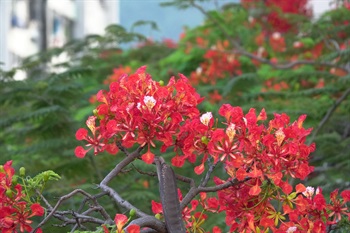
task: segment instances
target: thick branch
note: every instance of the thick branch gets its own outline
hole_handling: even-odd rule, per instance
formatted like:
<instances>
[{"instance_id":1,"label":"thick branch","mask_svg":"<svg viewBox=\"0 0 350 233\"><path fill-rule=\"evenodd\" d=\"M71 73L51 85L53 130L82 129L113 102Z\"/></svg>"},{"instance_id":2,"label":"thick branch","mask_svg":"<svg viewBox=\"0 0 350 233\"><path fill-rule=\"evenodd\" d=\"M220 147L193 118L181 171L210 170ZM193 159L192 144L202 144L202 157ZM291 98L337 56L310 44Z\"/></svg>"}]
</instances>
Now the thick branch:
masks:
<instances>
[{"instance_id":1,"label":"thick branch","mask_svg":"<svg viewBox=\"0 0 350 233\"><path fill-rule=\"evenodd\" d=\"M145 216L131 221L129 225L135 224L140 226L140 228L147 227L151 228L156 231L154 232L161 233L167 233L166 227L164 223L161 221L152 216Z\"/></svg>"}]
</instances>

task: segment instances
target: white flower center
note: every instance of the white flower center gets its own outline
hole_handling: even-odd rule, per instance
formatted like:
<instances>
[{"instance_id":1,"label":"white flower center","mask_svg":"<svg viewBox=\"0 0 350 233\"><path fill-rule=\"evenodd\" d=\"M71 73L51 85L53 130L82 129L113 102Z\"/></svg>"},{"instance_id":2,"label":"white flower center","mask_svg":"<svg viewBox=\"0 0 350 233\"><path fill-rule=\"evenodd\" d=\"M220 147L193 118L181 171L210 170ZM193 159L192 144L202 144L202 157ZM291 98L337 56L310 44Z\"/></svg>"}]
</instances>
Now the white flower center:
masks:
<instances>
[{"instance_id":1,"label":"white flower center","mask_svg":"<svg viewBox=\"0 0 350 233\"><path fill-rule=\"evenodd\" d=\"M213 117L211 112L208 112L204 114L200 117L201 124L202 123L207 126L208 126L211 119Z\"/></svg>"},{"instance_id":2,"label":"white flower center","mask_svg":"<svg viewBox=\"0 0 350 233\"><path fill-rule=\"evenodd\" d=\"M152 109L155 105L156 103L156 99L155 101L154 97L150 96L145 96L143 102L144 100L144 102L148 109Z\"/></svg>"},{"instance_id":3,"label":"white flower center","mask_svg":"<svg viewBox=\"0 0 350 233\"><path fill-rule=\"evenodd\" d=\"M292 233L296 231L297 229L297 227L295 226L291 226L293 227L289 227L286 232L287 233Z\"/></svg>"},{"instance_id":4,"label":"white flower center","mask_svg":"<svg viewBox=\"0 0 350 233\"><path fill-rule=\"evenodd\" d=\"M313 187L309 186L308 186L304 192L302 194L308 198L311 198L313 196L315 189Z\"/></svg>"},{"instance_id":5,"label":"white flower center","mask_svg":"<svg viewBox=\"0 0 350 233\"><path fill-rule=\"evenodd\" d=\"M236 133L235 128L235 124L231 123L230 124L227 128L226 131L227 136L229 137L230 141L232 141Z\"/></svg>"}]
</instances>

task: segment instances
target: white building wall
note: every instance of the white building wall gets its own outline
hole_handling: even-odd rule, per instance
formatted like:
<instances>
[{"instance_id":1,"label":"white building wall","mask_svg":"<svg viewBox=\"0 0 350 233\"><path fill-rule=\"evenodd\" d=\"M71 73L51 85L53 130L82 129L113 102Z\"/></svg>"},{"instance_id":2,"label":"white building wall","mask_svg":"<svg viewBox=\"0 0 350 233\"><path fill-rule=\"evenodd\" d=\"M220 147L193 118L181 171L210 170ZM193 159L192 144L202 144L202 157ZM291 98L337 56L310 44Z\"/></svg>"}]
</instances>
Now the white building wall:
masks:
<instances>
[{"instance_id":1,"label":"white building wall","mask_svg":"<svg viewBox=\"0 0 350 233\"><path fill-rule=\"evenodd\" d=\"M11 66L10 61L10 54L8 50L8 38L7 40L9 29L10 31L11 10L11 0L0 0L0 62L2 62L5 64L0 64L1 68L6 70L10 69Z\"/></svg>"},{"instance_id":2,"label":"white building wall","mask_svg":"<svg viewBox=\"0 0 350 233\"><path fill-rule=\"evenodd\" d=\"M116 24L120 23L119 14L119 0L47 0L47 7L46 16L47 22L46 26L47 44L49 47L62 45L69 40L66 33L67 22L72 22L72 38L82 38L89 34L103 34L105 27L111 24ZM37 52L40 47L37 41L33 43L33 38L39 35L39 31L38 22L29 22L28 15L28 5L34 0L0 0L0 62L6 63L0 67L7 71L17 65L21 58L31 55ZM16 15L19 17L24 17L27 25L26 27L11 27L11 13L15 5L26 5L26 12ZM54 20L59 21L59 27L54 26ZM13 4L17 2L18 4Z\"/></svg>"},{"instance_id":3,"label":"white building wall","mask_svg":"<svg viewBox=\"0 0 350 233\"><path fill-rule=\"evenodd\" d=\"M334 0L309 0L311 5L312 5L314 17L317 18L323 13L323 12L328 11L332 9L335 9L336 5L334 4Z\"/></svg>"}]
</instances>

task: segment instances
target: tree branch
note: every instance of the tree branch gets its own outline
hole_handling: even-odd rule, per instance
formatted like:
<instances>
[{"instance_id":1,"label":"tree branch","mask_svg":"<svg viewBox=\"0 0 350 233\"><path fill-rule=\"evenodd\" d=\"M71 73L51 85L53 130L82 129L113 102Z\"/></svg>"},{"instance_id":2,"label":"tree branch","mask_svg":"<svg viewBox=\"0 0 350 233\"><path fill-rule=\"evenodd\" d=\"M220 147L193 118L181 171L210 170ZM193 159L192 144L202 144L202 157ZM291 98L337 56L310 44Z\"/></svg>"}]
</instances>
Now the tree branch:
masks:
<instances>
[{"instance_id":1,"label":"tree branch","mask_svg":"<svg viewBox=\"0 0 350 233\"><path fill-rule=\"evenodd\" d=\"M214 192L225 189L229 187L234 186L247 181L251 179L252 178L248 177L241 181L239 181L236 179L227 181L224 183L219 185L208 187L202 187L200 186L196 188L196 187L191 188L184 198L183 199L180 204L180 208L182 209L186 207L196 195L197 195L201 192Z\"/></svg>"},{"instance_id":2,"label":"tree branch","mask_svg":"<svg viewBox=\"0 0 350 233\"><path fill-rule=\"evenodd\" d=\"M147 227L151 228L157 232L158 233L167 233L167 230L164 223L161 221L152 216L144 216L146 217L141 217L132 221L127 225L131 225L134 224L140 226L140 228Z\"/></svg>"},{"instance_id":3,"label":"tree branch","mask_svg":"<svg viewBox=\"0 0 350 233\"><path fill-rule=\"evenodd\" d=\"M313 142L316 136L319 132L320 130L325 124L329 119L333 113L340 104L341 102L345 100L350 93L350 88L348 88L336 101L328 110L326 114L318 125L316 129L313 132L311 137L310 142Z\"/></svg>"},{"instance_id":4,"label":"tree branch","mask_svg":"<svg viewBox=\"0 0 350 233\"><path fill-rule=\"evenodd\" d=\"M83 215L76 213L75 214L83 219L91 219L92 221L93 222L104 223L109 220L111 220L111 219L108 214L106 214L105 210L99 205L95 197L91 195L83 190L79 189L76 189L70 193L59 198L59 199L56 204L53 208L41 194L39 195L41 196L48 207L48 212L50 212L37 226L37 227L32 230L32 233L34 233L50 219L57 211L59 206L66 200L71 198L75 195L80 193L93 202L94 206L98 208L99 209L93 209L99 211L103 217L108 217L104 220L96 219L89 216Z\"/></svg>"},{"instance_id":5,"label":"tree branch","mask_svg":"<svg viewBox=\"0 0 350 233\"><path fill-rule=\"evenodd\" d=\"M125 158L119 163L116 166L101 182L99 186L103 191L107 192L109 196L113 199L121 206L129 210L133 209L136 211L136 215L140 217L144 217L149 216L143 212L124 199L113 189L107 185L108 183L122 171L122 169L132 162L134 160L140 156L140 152L142 151L143 147L139 147L139 148L134 151L134 152L130 154L127 152L123 152L129 155Z\"/></svg>"},{"instance_id":6,"label":"tree branch","mask_svg":"<svg viewBox=\"0 0 350 233\"><path fill-rule=\"evenodd\" d=\"M212 164L211 162L211 158L210 156L207 160L208 164L209 164L209 168L205 175L200 183L199 187L205 187L207 184L209 182L211 173L213 172L217 164L218 163Z\"/></svg>"}]
</instances>

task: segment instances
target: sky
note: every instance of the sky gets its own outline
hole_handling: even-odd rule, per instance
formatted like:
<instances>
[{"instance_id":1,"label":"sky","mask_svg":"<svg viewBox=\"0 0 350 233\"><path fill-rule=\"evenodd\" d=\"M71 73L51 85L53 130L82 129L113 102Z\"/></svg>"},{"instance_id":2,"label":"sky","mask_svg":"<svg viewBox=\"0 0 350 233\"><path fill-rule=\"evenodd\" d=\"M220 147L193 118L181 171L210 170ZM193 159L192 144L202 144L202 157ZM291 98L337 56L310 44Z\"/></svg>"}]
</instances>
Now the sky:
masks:
<instances>
[{"instance_id":1,"label":"sky","mask_svg":"<svg viewBox=\"0 0 350 233\"><path fill-rule=\"evenodd\" d=\"M203 14L196 9L192 8L181 10L174 7L161 7L159 4L164 0L120 0L120 19L121 25L128 29L138 20L150 20L156 22L159 29L159 31L151 30L151 26L144 26L135 28L135 31L140 33L155 40L161 40L165 38L169 38L177 41L184 27L187 26L191 28L199 25L203 22L204 18ZM215 4L212 2L204 5L205 9L215 9ZM234 0L216 0L221 4L236 1Z\"/></svg>"}]
</instances>

